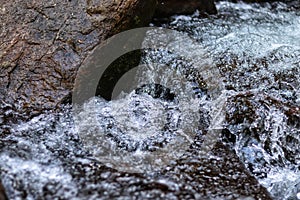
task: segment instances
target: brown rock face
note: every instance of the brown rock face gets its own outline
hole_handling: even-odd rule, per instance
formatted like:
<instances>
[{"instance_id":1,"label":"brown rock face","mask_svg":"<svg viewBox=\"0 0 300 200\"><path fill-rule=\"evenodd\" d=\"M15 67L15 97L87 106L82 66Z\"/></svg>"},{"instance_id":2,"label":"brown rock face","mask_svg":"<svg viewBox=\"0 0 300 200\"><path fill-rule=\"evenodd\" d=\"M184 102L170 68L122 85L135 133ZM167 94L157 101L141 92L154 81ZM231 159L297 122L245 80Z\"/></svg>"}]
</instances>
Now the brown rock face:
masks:
<instances>
[{"instance_id":1,"label":"brown rock face","mask_svg":"<svg viewBox=\"0 0 300 200\"><path fill-rule=\"evenodd\" d=\"M158 2L158 6L156 10L155 15L157 17L164 17L177 14L191 14L198 10L202 13L212 14L216 14L217 12L215 5L213 0L159 0Z\"/></svg>"},{"instance_id":2,"label":"brown rock face","mask_svg":"<svg viewBox=\"0 0 300 200\"><path fill-rule=\"evenodd\" d=\"M64 1L57 0L51 1L27 1L15 0L13 1L1 1L0 10L0 22L1 26L0 35L0 100L14 105L16 109L28 116L38 113L42 110L55 108L66 96L70 94L77 71L82 61L97 44L114 34L126 29L143 25L150 21L156 5L156 0L146 0L148 1L134 0L113 1L109 0L86 0Z\"/></svg>"}]
</instances>

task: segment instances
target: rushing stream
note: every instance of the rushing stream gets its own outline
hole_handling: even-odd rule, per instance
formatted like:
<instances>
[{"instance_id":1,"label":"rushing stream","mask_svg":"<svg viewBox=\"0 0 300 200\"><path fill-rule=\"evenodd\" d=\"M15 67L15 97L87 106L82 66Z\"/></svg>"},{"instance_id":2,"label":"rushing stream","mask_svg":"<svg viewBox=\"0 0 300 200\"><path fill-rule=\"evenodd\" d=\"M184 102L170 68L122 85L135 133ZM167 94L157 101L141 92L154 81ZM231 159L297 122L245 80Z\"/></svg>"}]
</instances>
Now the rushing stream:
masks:
<instances>
[{"instance_id":1,"label":"rushing stream","mask_svg":"<svg viewBox=\"0 0 300 200\"><path fill-rule=\"evenodd\" d=\"M300 132L299 128L300 116L300 32L300 17L299 12L287 12L287 7L283 4L266 4L263 8L259 6L243 4L233 4L225 2L219 2L218 9L224 15L216 18L201 20L194 17L178 17L165 26L187 31L207 48L225 79L225 87L232 92L227 105L226 114L225 134L233 144L234 149L247 167L272 194L279 199L299 199L300 183Z\"/></svg>"},{"instance_id":2,"label":"rushing stream","mask_svg":"<svg viewBox=\"0 0 300 200\"><path fill-rule=\"evenodd\" d=\"M218 15L203 19L196 13L191 16L176 16L167 21L159 20L152 24L186 33L200 45L201 49L194 49L191 54L199 56L212 72L208 77L195 72L193 64L166 51L145 51L141 62L147 67L137 72L143 74L143 78L154 79L158 76L164 84L174 81L173 89L182 93L171 93L174 91L155 85L146 85L131 92L121 94L118 99L107 101L99 97L95 97L86 102L78 115L74 115L69 104L61 113L48 112L33 118L28 122L0 125L0 147L0 176L10 198L17 199L61 198L66 199L89 199L117 197L119 193L127 197L132 193L122 191L122 181L138 184L141 180L139 176L111 177L114 173L99 164L94 164L99 161L108 167L127 172L146 173L149 177L142 184L150 183L151 177L157 177L162 166L167 166L175 162L177 158L183 156L195 138L204 135L203 131L211 127L221 130L220 140L232 148L246 167L271 194L276 199L300 199L300 13L290 9L282 3L259 5L253 4L221 2L217 3ZM173 188L180 187L168 179L161 178L159 183ZM151 65L155 62L171 66L160 72L161 65ZM89 142L84 141L78 132L85 132L88 136ZM105 168L101 174L94 174L93 168ZM174 78L186 75L186 84ZM218 89L206 89L208 80ZM0 106L9 113L10 104ZM182 51L190 52L191 48L188 43ZM170 194L165 199L177 199ZM5 121L0 114L0 122ZM79 117L80 124L75 124ZM99 191L94 194L89 191ZM132 187L133 192L138 189Z\"/></svg>"}]
</instances>

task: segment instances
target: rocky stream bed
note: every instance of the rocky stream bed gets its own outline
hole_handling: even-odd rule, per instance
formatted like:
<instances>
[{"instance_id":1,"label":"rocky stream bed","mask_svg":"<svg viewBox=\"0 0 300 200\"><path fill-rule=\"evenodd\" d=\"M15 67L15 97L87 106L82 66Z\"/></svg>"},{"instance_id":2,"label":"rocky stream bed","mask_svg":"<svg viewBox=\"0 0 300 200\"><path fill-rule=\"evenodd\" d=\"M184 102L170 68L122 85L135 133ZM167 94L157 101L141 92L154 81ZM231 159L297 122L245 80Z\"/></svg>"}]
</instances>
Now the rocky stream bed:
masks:
<instances>
[{"instance_id":1,"label":"rocky stream bed","mask_svg":"<svg viewBox=\"0 0 300 200\"><path fill-rule=\"evenodd\" d=\"M99 96L87 100L80 110L79 115L75 115L71 102L72 90L77 71L84 61L103 40L120 31L148 22L154 12L153 2L123 1L117 7L108 1L100 6L98 1L79 1L39 3L35 1L1 2L0 85L0 176L3 188L0 184L0 199L192 199L277 199L296 200L300 198L300 6L298 1L251 3L220 1L216 2L216 7L209 7L209 15L200 11L192 12L187 8L182 11L185 15L165 17L175 13L158 11L149 26L172 30L186 34L201 47L193 47L187 42L180 46L180 52L186 52L197 57L197 61L205 63L207 74L196 69L191 63L182 57L160 49L146 49L137 60L149 68L137 72L150 80L158 76L162 82L168 83L176 77L186 76L187 83L176 82L171 90L160 87L145 86L124 94L118 99L107 101ZM97 139L92 143L83 142L82 131ZM213 147L205 152L203 147L214 133ZM193 93L193 99L185 93L172 94L173 91L183 91L183 85ZM160 63L171 67L160 72L160 66L152 63ZM128 58L121 58L116 64L122 67ZM156 160L158 164L150 165L145 158ZM147 7L150 15L140 10ZM215 85L214 89L209 88L210 84ZM120 14L123 9L129 12Z\"/></svg>"}]
</instances>

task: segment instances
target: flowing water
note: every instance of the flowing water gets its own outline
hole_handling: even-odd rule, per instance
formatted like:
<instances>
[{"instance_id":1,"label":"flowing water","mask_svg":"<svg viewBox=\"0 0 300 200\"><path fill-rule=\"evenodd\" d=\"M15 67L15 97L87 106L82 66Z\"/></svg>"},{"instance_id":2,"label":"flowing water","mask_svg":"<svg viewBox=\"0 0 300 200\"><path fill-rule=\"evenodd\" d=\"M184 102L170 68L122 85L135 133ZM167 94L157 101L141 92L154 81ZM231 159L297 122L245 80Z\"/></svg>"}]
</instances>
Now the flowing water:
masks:
<instances>
[{"instance_id":1,"label":"flowing water","mask_svg":"<svg viewBox=\"0 0 300 200\"><path fill-rule=\"evenodd\" d=\"M300 199L300 14L282 3L266 4L262 5L222 2L216 3L220 14L205 19L199 18L198 12L191 16L177 16L167 21L153 22L159 26L187 33L199 44L199 49L186 45L180 50L198 56L198 60L203 61L206 71L211 71L210 75L199 74L191 62L162 50L150 50L145 53L142 62L146 67L138 72L144 75L137 76L152 80L159 77L162 86L174 81L171 90L157 85L145 85L131 92L122 94L118 99L107 101L99 97L92 98L84 104L78 115L74 115L69 105L60 113L48 112L33 118L28 122L22 122L1 125L0 150L0 169L2 181L11 199L25 198L30 199L48 198L77 199L125 196L131 196L122 190L123 182L132 183L131 192L138 191L136 185L152 183L150 179L164 167L172 164L187 151L195 138L204 135L203 130L221 130L220 139L234 150L246 167L270 192L275 199ZM99 161L109 167L122 171L144 173L150 178L142 181L138 175L126 175L118 177L115 171L96 163ZM10 106L2 103L1 109L6 111L0 117L0 121L5 122L4 116L11 114ZM161 178L158 182L172 188L180 187L168 179ZM153 62L168 65L159 73L161 66ZM93 172L95 168L104 168L99 174ZM186 77L184 82L173 77ZM174 199L171 193L164 198ZM87 135L84 139L79 134L83 132ZM209 83L215 87L211 90ZM75 125L79 117L80 123Z\"/></svg>"}]
</instances>

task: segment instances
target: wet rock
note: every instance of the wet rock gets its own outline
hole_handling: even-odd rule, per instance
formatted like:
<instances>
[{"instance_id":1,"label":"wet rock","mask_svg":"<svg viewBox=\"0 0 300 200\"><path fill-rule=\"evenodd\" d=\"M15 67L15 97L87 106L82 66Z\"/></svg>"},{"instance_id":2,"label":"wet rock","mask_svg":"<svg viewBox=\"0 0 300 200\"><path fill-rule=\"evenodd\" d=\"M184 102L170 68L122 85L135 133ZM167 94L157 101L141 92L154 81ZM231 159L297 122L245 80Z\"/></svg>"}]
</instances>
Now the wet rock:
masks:
<instances>
[{"instance_id":1,"label":"wet rock","mask_svg":"<svg viewBox=\"0 0 300 200\"><path fill-rule=\"evenodd\" d=\"M0 200L7 200L7 196L6 196L4 188L1 183L0 181Z\"/></svg>"},{"instance_id":2,"label":"wet rock","mask_svg":"<svg viewBox=\"0 0 300 200\"><path fill-rule=\"evenodd\" d=\"M79 197L84 198L91 196L98 198L108 199L117 198L152 199L242 199L246 198L253 199L272 199L270 195L265 188L261 186L255 178L251 176L234 152L219 142L211 155L203 156L197 155L197 148L195 148L181 159L172 165L166 166L164 170L155 173L150 176L146 174L131 173L121 172L104 166L98 163L90 164L77 163L71 172L73 177L80 185ZM113 190L109 190L106 188L113 188Z\"/></svg>"},{"instance_id":3,"label":"wet rock","mask_svg":"<svg viewBox=\"0 0 300 200\"><path fill-rule=\"evenodd\" d=\"M67 99L72 89L77 70L84 59L93 49L97 45L108 37L125 29L144 25L149 22L155 9L156 1L154 0L142 1L138 0L114 1L105 0L47 1L24 1L16 0L1 3L0 10L1 19L0 44L0 99L6 103L13 104L20 113L26 113L27 117L40 113L44 110L59 107L61 101Z\"/></svg>"},{"instance_id":4,"label":"wet rock","mask_svg":"<svg viewBox=\"0 0 300 200\"><path fill-rule=\"evenodd\" d=\"M159 0L158 2L158 6L155 13L155 17L165 17L173 15L186 14L191 14L198 10L201 12L199 13L215 14L218 12L217 11L213 0Z\"/></svg>"},{"instance_id":5,"label":"wet rock","mask_svg":"<svg viewBox=\"0 0 300 200\"><path fill-rule=\"evenodd\" d=\"M1 177L5 177L9 190L7 194L10 199L25 199L31 197L35 199L147 199L240 199L248 197L248 199L271 199L269 194L245 168L235 153L228 147L219 142L213 150L204 155L199 153L202 149L202 138L199 136L191 147L180 159L171 161L160 169L141 173L134 173L113 169L104 165L96 160L86 151L71 127L72 121L63 121L67 114L48 114L34 120L21 130L15 130L15 137L0 137L0 151L5 153L0 155L1 162L0 169ZM37 177L37 173L42 175Z\"/></svg>"},{"instance_id":6,"label":"wet rock","mask_svg":"<svg viewBox=\"0 0 300 200\"><path fill-rule=\"evenodd\" d=\"M270 195L264 187L260 185L256 179L248 172L240 161L237 155L228 147L223 144L218 142L212 151L211 155L201 156L200 157L196 156L198 149L196 144L192 149L191 154L181 159L177 162L175 167L168 170L167 175L173 180L175 180L182 184L182 189L190 191L190 196L186 196L183 198L200 199L242 199L246 198L255 199L271 199Z\"/></svg>"},{"instance_id":7,"label":"wet rock","mask_svg":"<svg viewBox=\"0 0 300 200\"><path fill-rule=\"evenodd\" d=\"M270 170L279 166L288 166L297 165L298 161L299 149L294 147L300 145L299 137L297 136L299 127L300 111L299 106L293 104L273 97L267 93L259 92L249 92L241 92L231 98L227 106L227 110L226 119L228 123L227 130L225 137L232 142L238 144L239 148L238 150L241 158L247 167L256 177L263 178L267 177ZM260 156L262 154L270 156L268 158ZM255 145L258 148L248 148Z\"/></svg>"}]
</instances>

